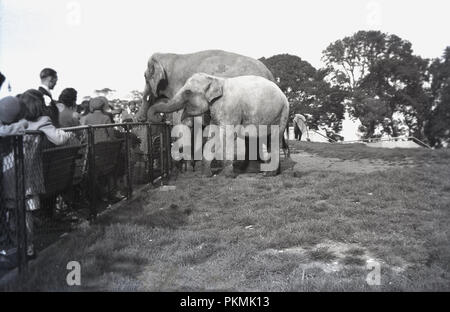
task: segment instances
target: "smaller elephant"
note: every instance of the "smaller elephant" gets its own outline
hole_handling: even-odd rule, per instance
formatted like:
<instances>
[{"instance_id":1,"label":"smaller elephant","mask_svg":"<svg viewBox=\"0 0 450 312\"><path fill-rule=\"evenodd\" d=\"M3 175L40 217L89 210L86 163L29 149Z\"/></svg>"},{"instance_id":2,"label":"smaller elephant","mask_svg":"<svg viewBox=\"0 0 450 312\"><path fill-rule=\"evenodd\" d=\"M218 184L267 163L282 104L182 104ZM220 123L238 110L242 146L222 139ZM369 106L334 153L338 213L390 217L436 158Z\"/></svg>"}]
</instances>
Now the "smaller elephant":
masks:
<instances>
[{"instance_id":1,"label":"smaller elephant","mask_svg":"<svg viewBox=\"0 0 450 312\"><path fill-rule=\"evenodd\" d=\"M190 77L185 84L169 102L164 107L164 112L173 111L184 109L182 119L199 116L209 111L211 118L211 123L224 129L228 126L241 126L245 127L253 125L257 132L252 134L226 131L221 132L222 138L221 142L234 142L236 135L242 137L246 135L256 137L258 143L262 139L266 139L266 146L269 151L272 138L270 126L279 126L273 128L278 129L278 142L283 144L285 154L289 155L289 149L283 136L288 122L289 112L289 104L285 95L275 83L265 78L258 76L242 76L230 78L223 78L202 73L197 73ZM225 156L223 174L228 176L233 174L232 160ZM276 166L274 170L270 170L271 174L279 173L279 149L276 145L271 156L276 155ZM210 162L204 160L204 174L211 175ZM160 112L158 104L150 107L150 115ZM261 131L261 126L269 126L267 132ZM257 146L261 155L261 146Z\"/></svg>"}]
</instances>

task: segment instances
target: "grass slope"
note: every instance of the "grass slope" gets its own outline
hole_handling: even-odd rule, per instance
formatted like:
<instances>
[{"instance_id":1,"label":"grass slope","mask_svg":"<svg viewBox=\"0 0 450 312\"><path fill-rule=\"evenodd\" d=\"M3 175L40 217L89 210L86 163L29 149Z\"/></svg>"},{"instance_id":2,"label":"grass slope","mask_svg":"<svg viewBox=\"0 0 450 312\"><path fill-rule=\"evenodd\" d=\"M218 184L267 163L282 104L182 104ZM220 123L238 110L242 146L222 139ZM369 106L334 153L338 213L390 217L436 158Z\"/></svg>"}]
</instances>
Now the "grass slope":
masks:
<instances>
[{"instance_id":1,"label":"grass slope","mask_svg":"<svg viewBox=\"0 0 450 312\"><path fill-rule=\"evenodd\" d=\"M259 175L241 175L236 180L221 177L205 178L198 173L187 172L171 183L178 189L166 192L148 188L146 192L126 205L99 218L96 223L71 234L41 254L32 268L28 278L9 285L6 290L59 290L195 291L214 290L253 291L383 291L450 290L450 246L449 242L450 206L450 151L370 149L361 145L338 145L290 142L294 151L313 154L307 166L287 160L283 162L282 175L267 178ZM322 159L350 160L356 169L364 159L385 164L384 170L366 172L331 170L321 167ZM81 262L82 286L73 288L66 285L67 263L73 260ZM370 269L366 265L371 261L379 262L381 270L381 286L370 286L365 282ZM311 166L311 160L318 160L315 166Z\"/></svg>"}]
</instances>

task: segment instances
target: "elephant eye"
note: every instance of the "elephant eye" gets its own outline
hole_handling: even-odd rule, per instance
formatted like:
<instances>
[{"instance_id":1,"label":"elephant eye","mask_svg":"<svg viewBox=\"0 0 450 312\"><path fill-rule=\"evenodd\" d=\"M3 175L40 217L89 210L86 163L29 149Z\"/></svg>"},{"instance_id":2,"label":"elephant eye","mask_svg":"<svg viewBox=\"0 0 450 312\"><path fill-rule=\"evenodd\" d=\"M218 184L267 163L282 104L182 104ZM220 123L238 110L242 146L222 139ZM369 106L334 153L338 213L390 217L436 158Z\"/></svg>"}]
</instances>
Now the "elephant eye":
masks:
<instances>
[{"instance_id":1,"label":"elephant eye","mask_svg":"<svg viewBox=\"0 0 450 312\"><path fill-rule=\"evenodd\" d=\"M185 90L184 93L186 96L190 96L192 93L192 91L190 90Z\"/></svg>"}]
</instances>

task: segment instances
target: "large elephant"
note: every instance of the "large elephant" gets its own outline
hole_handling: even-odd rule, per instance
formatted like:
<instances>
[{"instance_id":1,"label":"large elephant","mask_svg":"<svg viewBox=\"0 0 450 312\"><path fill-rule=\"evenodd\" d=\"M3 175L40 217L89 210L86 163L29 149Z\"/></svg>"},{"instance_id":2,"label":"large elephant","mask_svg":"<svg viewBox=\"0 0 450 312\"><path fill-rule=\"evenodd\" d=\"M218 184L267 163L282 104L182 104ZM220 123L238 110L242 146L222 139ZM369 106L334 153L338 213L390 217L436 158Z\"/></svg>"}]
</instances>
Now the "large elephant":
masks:
<instances>
[{"instance_id":1,"label":"large elephant","mask_svg":"<svg viewBox=\"0 0 450 312\"><path fill-rule=\"evenodd\" d=\"M153 54L148 61L148 66L145 72L145 78L146 82L143 94L143 103L137 115L139 120L143 121L147 120L155 122L159 121L159 117L154 115L148 116L148 108L156 102L166 102L174 96L184 85L191 76L196 73L205 73L221 77L234 77L246 75L251 75L260 76L268 79L274 81L273 75L265 65L261 62L252 58L229 52L218 50L208 50L190 54L181 54L159 53ZM173 113L173 123L178 125L181 121L181 117L182 111ZM161 108L161 113L166 111Z\"/></svg>"},{"instance_id":2,"label":"large elephant","mask_svg":"<svg viewBox=\"0 0 450 312\"><path fill-rule=\"evenodd\" d=\"M199 116L209 111L211 118L211 123L217 125L225 130L227 126L234 126L241 125L248 130L251 125L255 126L256 131L248 136L256 138L253 142L260 142L257 138L269 137L273 143L273 136L270 131L265 128L267 132L260 131L259 126L278 126L278 142L283 145L283 149L288 156L289 150L284 138L284 132L287 125L289 114L289 104L285 95L275 83L259 76L253 76L249 75L231 78L223 78L202 73L198 73L190 77L185 84L168 103L161 103L153 105L149 110L149 117L162 111L169 112L183 110L181 120L190 117ZM228 129L220 133L224 153L224 169L222 172L226 175L234 175L232 164L235 154L225 156L230 151L224 142L234 142L235 134L244 138L247 133L233 128L233 132ZM279 173L279 145L270 145L269 140L268 149L271 149L271 158L276 160L275 167L269 171L273 173ZM206 175L211 175L210 165L207 161L203 167ZM254 154L261 151L259 145ZM234 144L231 150L234 151Z\"/></svg>"}]
</instances>

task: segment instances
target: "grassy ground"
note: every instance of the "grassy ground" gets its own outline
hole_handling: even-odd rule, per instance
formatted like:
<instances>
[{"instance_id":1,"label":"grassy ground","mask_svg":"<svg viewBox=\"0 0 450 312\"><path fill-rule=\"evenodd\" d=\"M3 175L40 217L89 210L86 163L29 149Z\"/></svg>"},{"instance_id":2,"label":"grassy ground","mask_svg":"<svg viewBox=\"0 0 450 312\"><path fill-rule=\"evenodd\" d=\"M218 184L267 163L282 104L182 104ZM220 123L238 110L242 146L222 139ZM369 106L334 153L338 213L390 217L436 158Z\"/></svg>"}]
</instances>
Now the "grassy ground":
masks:
<instances>
[{"instance_id":1,"label":"grassy ground","mask_svg":"<svg viewBox=\"0 0 450 312\"><path fill-rule=\"evenodd\" d=\"M450 151L374 149L359 145L339 145L291 142L294 160L283 160L283 173L275 177L265 177L255 174L241 175L234 180L221 177L205 178L198 173L187 172L171 183L176 186L176 192L148 188L138 197L118 209L100 217L97 222L69 235L41 254L32 266L27 279L9 285L8 290L106 290L149 291L353 291L385 291L450 290L450 155ZM81 287L69 288L66 283L67 263L74 260L81 262ZM367 285L366 278L371 271L370 263L379 263L381 271L381 286ZM373 165L372 170L363 170Z\"/></svg>"}]
</instances>

